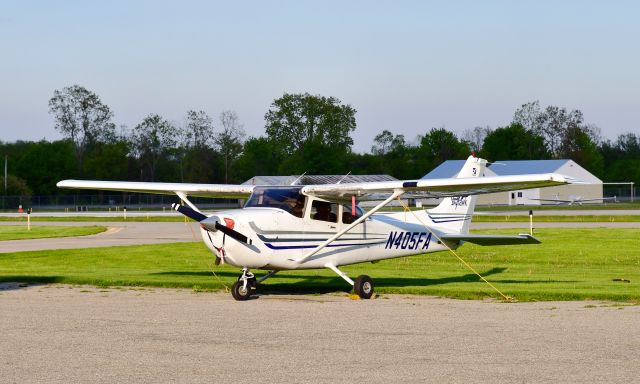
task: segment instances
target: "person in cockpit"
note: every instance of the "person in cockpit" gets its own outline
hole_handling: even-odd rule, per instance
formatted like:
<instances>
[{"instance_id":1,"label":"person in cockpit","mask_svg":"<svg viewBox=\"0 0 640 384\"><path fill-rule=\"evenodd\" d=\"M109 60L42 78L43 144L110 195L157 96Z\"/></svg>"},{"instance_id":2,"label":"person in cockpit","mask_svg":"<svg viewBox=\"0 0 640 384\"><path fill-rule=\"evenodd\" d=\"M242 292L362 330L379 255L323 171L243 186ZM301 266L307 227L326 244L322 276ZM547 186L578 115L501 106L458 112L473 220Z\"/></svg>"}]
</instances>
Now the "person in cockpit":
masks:
<instances>
[{"instance_id":1,"label":"person in cockpit","mask_svg":"<svg viewBox=\"0 0 640 384\"><path fill-rule=\"evenodd\" d=\"M331 211L331 204L327 202L320 201L316 201L314 204L316 208L317 212L315 213L313 219L318 220L333 222L337 222L337 218L336 214Z\"/></svg>"}]
</instances>

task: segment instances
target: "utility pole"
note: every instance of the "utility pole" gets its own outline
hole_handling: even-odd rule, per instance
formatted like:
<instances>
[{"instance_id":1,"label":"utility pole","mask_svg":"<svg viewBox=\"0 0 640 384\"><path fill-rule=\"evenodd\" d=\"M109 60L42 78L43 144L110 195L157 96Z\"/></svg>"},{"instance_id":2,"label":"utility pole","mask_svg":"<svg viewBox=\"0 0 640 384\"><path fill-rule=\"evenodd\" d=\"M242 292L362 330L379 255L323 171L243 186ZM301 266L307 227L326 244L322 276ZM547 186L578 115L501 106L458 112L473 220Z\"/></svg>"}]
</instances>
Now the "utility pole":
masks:
<instances>
[{"instance_id":1,"label":"utility pole","mask_svg":"<svg viewBox=\"0 0 640 384\"><path fill-rule=\"evenodd\" d=\"M5 155L4 175L4 193L2 201L2 210L6 209L5 208L5 202L8 188L7 187L8 165L7 167L8 161L8 155Z\"/></svg>"},{"instance_id":2,"label":"utility pole","mask_svg":"<svg viewBox=\"0 0 640 384\"><path fill-rule=\"evenodd\" d=\"M8 166L8 155L5 155L4 175L4 193L6 196L7 192L7 184Z\"/></svg>"}]
</instances>

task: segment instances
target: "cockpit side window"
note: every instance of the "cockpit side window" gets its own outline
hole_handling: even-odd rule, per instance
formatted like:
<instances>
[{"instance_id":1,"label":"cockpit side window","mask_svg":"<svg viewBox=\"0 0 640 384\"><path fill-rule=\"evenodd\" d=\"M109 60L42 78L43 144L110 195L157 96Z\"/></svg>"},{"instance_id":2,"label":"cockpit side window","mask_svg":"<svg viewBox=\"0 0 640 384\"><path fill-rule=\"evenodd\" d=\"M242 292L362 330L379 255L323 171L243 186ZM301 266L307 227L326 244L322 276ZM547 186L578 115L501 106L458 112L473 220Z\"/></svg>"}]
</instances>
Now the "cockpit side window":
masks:
<instances>
[{"instance_id":1,"label":"cockpit side window","mask_svg":"<svg viewBox=\"0 0 640 384\"><path fill-rule=\"evenodd\" d=\"M350 224L352 223L363 215L363 210L358 206L355 207L355 217L352 213L352 206L347 204L343 204L342 222L345 224Z\"/></svg>"},{"instance_id":2,"label":"cockpit side window","mask_svg":"<svg viewBox=\"0 0 640 384\"><path fill-rule=\"evenodd\" d=\"M245 205L246 208L251 207L258 207L279 208L297 217L303 218L304 208L306 200L306 196L300 193L301 187L290 188L290 187L277 188L273 187L269 188L265 187L255 187L252 194Z\"/></svg>"},{"instance_id":3,"label":"cockpit side window","mask_svg":"<svg viewBox=\"0 0 640 384\"><path fill-rule=\"evenodd\" d=\"M319 200L315 200L312 202L311 213L311 219L318 220L330 222L337 222L337 218L338 206L336 203L332 203Z\"/></svg>"}]
</instances>

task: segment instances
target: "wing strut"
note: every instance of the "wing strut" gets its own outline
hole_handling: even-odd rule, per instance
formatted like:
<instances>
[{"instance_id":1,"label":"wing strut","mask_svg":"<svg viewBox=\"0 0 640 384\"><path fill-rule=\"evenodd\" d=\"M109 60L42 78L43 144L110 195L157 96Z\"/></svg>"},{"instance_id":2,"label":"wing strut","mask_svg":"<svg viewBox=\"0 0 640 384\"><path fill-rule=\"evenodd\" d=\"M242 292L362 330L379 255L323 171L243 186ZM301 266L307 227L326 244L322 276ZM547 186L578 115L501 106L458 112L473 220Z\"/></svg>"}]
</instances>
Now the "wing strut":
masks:
<instances>
[{"instance_id":1,"label":"wing strut","mask_svg":"<svg viewBox=\"0 0 640 384\"><path fill-rule=\"evenodd\" d=\"M293 260L300 264L304 262L310 258L318 252L339 238L344 234L365 220L374 213L385 206L394 199L397 198L405 192L397 188L388 198L367 212L362 216L356 220L351 224L344 228L328 239L319 245L306 255L299 259Z\"/></svg>"},{"instance_id":2,"label":"wing strut","mask_svg":"<svg viewBox=\"0 0 640 384\"><path fill-rule=\"evenodd\" d=\"M191 208L195 211L199 213L202 213L195 205L188 200L187 195L183 192L179 191L175 191L176 195L181 199Z\"/></svg>"}]
</instances>

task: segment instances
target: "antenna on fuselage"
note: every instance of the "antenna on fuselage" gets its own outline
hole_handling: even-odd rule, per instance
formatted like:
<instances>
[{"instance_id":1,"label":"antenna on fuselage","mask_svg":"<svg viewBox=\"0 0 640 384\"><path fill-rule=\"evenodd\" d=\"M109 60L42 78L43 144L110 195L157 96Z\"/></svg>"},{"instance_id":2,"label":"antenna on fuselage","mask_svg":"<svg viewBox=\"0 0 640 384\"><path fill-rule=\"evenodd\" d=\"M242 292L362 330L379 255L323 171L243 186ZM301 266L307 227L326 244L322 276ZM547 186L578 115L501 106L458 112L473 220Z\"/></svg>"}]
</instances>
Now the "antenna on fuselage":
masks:
<instances>
[{"instance_id":1,"label":"antenna on fuselage","mask_svg":"<svg viewBox=\"0 0 640 384\"><path fill-rule=\"evenodd\" d=\"M351 171L349 171L346 175L341 178L336 184L339 184L348 177L351 173Z\"/></svg>"},{"instance_id":2,"label":"antenna on fuselage","mask_svg":"<svg viewBox=\"0 0 640 384\"><path fill-rule=\"evenodd\" d=\"M307 172L306 171L302 174L291 183L290 186L293 186L297 184L299 180L301 180L303 176L305 176Z\"/></svg>"}]
</instances>

